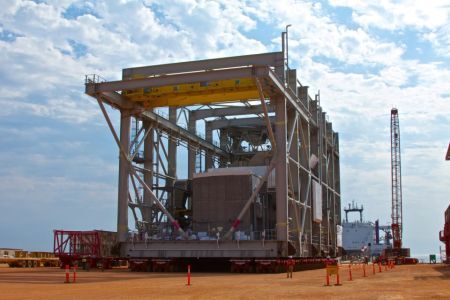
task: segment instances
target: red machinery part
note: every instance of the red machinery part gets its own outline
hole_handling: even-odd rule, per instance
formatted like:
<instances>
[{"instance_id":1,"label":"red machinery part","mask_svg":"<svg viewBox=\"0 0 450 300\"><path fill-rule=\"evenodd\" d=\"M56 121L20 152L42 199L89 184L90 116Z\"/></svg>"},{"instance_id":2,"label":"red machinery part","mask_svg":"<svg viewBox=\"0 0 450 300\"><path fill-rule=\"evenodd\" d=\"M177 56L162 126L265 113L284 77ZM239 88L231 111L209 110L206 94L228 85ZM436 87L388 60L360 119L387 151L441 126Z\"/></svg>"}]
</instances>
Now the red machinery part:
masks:
<instances>
[{"instance_id":1,"label":"red machinery part","mask_svg":"<svg viewBox=\"0 0 450 300\"><path fill-rule=\"evenodd\" d=\"M449 206L445 212L445 219L444 230L439 232L439 240L445 244L446 251L445 249L446 256L446 260L443 262L450 264L450 204Z\"/></svg>"}]
</instances>

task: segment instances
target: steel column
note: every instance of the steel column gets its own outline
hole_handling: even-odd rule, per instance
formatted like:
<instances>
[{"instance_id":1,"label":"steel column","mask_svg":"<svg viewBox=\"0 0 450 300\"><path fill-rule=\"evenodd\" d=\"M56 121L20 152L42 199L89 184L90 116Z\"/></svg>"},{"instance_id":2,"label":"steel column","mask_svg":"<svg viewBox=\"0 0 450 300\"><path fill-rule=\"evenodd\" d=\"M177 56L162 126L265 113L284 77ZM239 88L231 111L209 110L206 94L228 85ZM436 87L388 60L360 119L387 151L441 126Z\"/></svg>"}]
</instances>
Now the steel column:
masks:
<instances>
[{"instance_id":1,"label":"steel column","mask_svg":"<svg viewBox=\"0 0 450 300\"><path fill-rule=\"evenodd\" d=\"M177 144L175 140L169 137L168 140L168 155L167 159L168 163L167 162L168 167L167 169L169 177L176 178L177 160ZM169 121L174 124L176 124L177 118L177 108L175 107L169 107ZM174 183L172 179L170 179L166 181L166 186L168 187L172 187Z\"/></svg>"},{"instance_id":2,"label":"steel column","mask_svg":"<svg viewBox=\"0 0 450 300\"><path fill-rule=\"evenodd\" d=\"M149 171L144 172L144 181L149 187L153 187L153 176L154 154L154 130L151 126L149 122L144 122L143 126L145 127L144 153L144 169ZM144 206L143 211L143 221L146 222L146 231L150 234L149 230L150 230L152 224L153 218L152 205L153 203L152 198L148 191L144 189L143 202Z\"/></svg>"},{"instance_id":3,"label":"steel column","mask_svg":"<svg viewBox=\"0 0 450 300\"><path fill-rule=\"evenodd\" d=\"M213 134L210 122L206 122L205 125L205 140L210 143L213 144ZM213 162L213 158L211 153L210 152L206 150L205 163L205 170L209 170L208 169L213 167L214 166Z\"/></svg>"},{"instance_id":4,"label":"steel column","mask_svg":"<svg viewBox=\"0 0 450 300\"><path fill-rule=\"evenodd\" d=\"M277 146L276 159L277 162L276 167L276 226L277 241L288 242L288 208L287 185L287 156L286 143L287 139L286 118L286 99L283 97L277 97L274 101L276 115L275 128L275 138ZM284 246L280 249L282 257L287 255L287 244L283 244Z\"/></svg>"},{"instance_id":5,"label":"steel column","mask_svg":"<svg viewBox=\"0 0 450 300\"><path fill-rule=\"evenodd\" d=\"M196 155L196 151L194 145L191 141L189 141L188 154L188 179L192 179L195 172ZM192 112L189 113L188 127L188 131L194 134L196 134L196 120Z\"/></svg>"},{"instance_id":6,"label":"steel column","mask_svg":"<svg viewBox=\"0 0 450 300\"><path fill-rule=\"evenodd\" d=\"M129 183L128 178L129 174L129 170L127 158L123 155L119 155L119 167L118 190L118 215L117 224L118 242L126 242L128 235L128 201ZM128 152L125 154L129 156L130 128L131 120L131 116L129 111L121 110L120 127L120 143L123 150Z\"/></svg>"}]
</instances>

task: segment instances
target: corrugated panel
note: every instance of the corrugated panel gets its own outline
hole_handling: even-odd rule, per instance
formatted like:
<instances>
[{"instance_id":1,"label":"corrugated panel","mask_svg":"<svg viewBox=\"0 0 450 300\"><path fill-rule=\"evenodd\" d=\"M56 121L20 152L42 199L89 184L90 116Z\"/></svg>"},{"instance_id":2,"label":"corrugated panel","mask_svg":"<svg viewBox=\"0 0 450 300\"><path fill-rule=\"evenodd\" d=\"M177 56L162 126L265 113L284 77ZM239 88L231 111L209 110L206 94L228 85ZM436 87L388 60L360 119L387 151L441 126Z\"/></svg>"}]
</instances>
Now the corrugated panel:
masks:
<instances>
[{"instance_id":1,"label":"corrugated panel","mask_svg":"<svg viewBox=\"0 0 450 300\"><path fill-rule=\"evenodd\" d=\"M227 230L237 216L252 193L252 175L223 175L221 176L197 177L193 179L193 209L194 231L205 231L214 227L220 226ZM247 213L241 222L242 228L250 226L249 212Z\"/></svg>"}]
</instances>

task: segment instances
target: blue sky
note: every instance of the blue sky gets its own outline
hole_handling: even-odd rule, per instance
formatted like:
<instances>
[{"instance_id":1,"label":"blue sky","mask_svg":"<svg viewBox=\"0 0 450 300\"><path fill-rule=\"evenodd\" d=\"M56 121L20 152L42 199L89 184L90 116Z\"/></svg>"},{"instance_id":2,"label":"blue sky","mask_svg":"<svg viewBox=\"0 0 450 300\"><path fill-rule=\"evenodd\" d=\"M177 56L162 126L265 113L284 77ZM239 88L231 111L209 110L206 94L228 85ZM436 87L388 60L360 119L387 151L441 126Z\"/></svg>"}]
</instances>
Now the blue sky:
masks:
<instances>
[{"instance_id":1,"label":"blue sky","mask_svg":"<svg viewBox=\"0 0 450 300\"><path fill-rule=\"evenodd\" d=\"M310 86L311 95L320 89L322 104L340 135L342 200L344 205L354 200L364 205L366 220L380 219L382 225L390 221L390 174L389 113L392 106L399 107L402 143L405 243L416 254L437 253L439 248L438 232L443 226L443 212L449 204L450 184L450 163L443 160L450 137L450 7L447 1L367 1L345 0L299 1L176 0L172 1L10 1L0 0L0 103L3 107L0 111L0 247L21 247L32 250L51 250L52 230L57 228L114 230L116 222L117 149L96 104L84 94L84 74L96 73L110 80L120 78L122 68L180 61L275 51L280 49L280 33L289 23L290 66L298 69L301 83ZM113 118L117 123L117 112L111 111Z\"/></svg>"}]
</instances>

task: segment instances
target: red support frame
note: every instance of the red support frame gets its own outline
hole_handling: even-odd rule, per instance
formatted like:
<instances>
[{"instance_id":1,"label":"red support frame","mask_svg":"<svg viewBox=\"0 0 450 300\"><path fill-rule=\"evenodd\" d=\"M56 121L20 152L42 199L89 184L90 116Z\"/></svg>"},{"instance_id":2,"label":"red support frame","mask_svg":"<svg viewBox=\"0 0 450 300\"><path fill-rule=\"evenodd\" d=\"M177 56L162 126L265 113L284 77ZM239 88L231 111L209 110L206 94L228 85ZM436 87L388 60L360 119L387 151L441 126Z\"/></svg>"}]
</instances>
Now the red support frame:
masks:
<instances>
[{"instance_id":1,"label":"red support frame","mask_svg":"<svg viewBox=\"0 0 450 300\"><path fill-rule=\"evenodd\" d=\"M450 264L450 204L449 206L445 212L445 219L444 230L439 232L439 237L440 241L444 243L445 245L446 260L444 261L445 263Z\"/></svg>"},{"instance_id":2,"label":"red support frame","mask_svg":"<svg viewBox=\"0 0 450 300\"><path fill-rule=\"evenodd\" d=\"M100 236L98 232L94 231L74 231L58 230L54 230L54 253L57 257L62 258L78 259L82 257L87 257L98 258L101 256L100 247Z\"/></svg>"}]
</instances>

